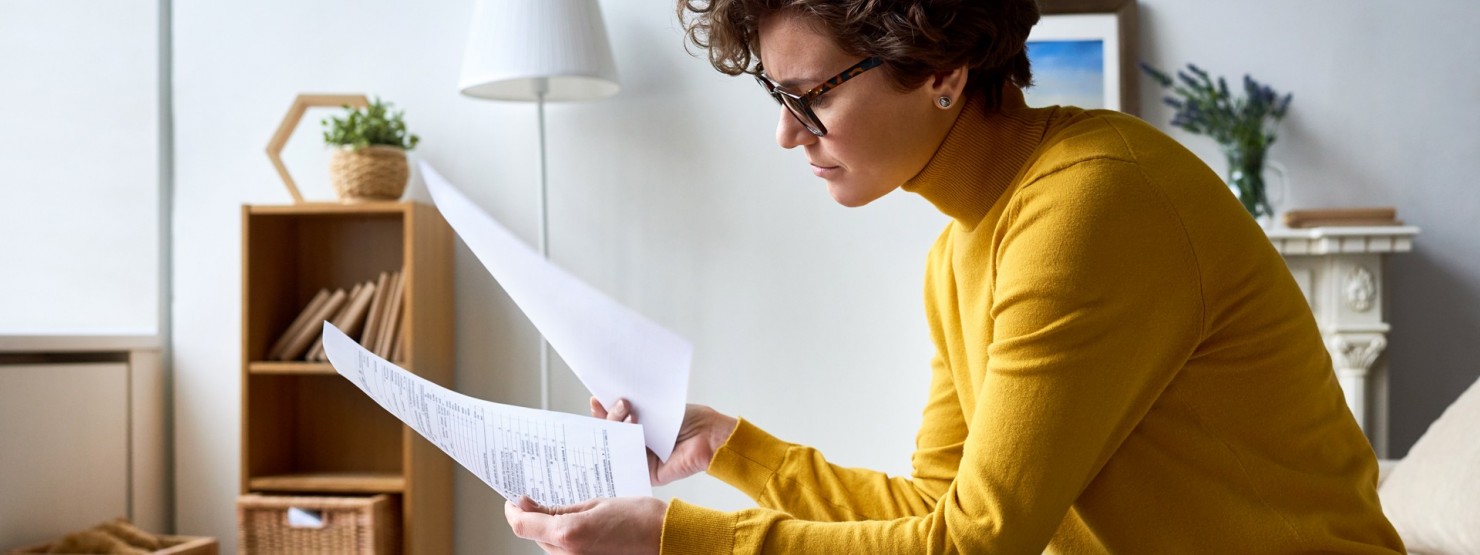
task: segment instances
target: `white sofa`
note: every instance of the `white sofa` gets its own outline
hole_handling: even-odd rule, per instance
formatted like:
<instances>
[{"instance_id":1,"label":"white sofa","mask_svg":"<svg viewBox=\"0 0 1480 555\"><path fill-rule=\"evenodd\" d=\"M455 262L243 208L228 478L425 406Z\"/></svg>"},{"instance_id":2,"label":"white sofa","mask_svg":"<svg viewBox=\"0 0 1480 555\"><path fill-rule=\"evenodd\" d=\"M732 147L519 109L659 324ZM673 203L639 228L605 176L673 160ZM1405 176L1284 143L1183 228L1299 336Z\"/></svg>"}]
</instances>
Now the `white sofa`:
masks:
<instances>
[{"instance_id":1,"label":"white sofa","mask_svg":"<svg viewBox=\"0 0 1480 555\"><path fill-rule=\"evenodd\" d=\"M1403 539L1410 553L1430 555L1480 555L1480 380L1472 385L1436 420L1402 460L1380 461L1379 495L1385 512Z\"/></svg>"}]
</instances>

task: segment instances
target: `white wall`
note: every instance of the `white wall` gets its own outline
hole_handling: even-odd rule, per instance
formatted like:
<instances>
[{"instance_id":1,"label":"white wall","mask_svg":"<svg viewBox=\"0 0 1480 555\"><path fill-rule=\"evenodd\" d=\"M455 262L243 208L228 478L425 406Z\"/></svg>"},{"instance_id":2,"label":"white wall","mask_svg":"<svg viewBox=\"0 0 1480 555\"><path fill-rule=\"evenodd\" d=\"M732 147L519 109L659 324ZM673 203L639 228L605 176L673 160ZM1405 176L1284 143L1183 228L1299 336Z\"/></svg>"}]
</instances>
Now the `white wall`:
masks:
<instances>
[{"instance_id":1,"label":"white wall","mask_svg":"<svg viewBox=\"0 0 1480 555\"><path fill-rule=\"evenodd\" d=\"M57 2L31 0L0 0L0 181L0 289L0 334L156 333L159 314L159 1Z\"/></svg>"},{"instance_id":2,"label":"white wall","mask_svg":"<svg viewBox=\"0 0 1480 555\"><path fill-rule=\"evenodd\" d=\"M905 473L925 389L929 347L920 304L924 252L945 221L920 199L901 193L857 211L835 206L796 152L781 151L771 139L778 109L746 80L726 78L683 52L670 1L602 3L624 87L618 97L593 103L551 106L549 114L552 252L558 262L618 299L693 339L698 348L690 399L751 418L782 437L819 446L836 462ZM176 142L175 293L177 508L179 532L213 534L232 544L239 455L239 204L290 200L261 151L295 93L368 91L398 103L423 142L418 151L491 213L530 240L537 234L534 106L477 101L455 93L471 0L264 2L177 2L174 13ZM1231 75L1245 71L1298 94L1274 155L1290 167L1296 181L1292 206L1396 204L1404 218L1425 228L1417 250L1393 264L1395 440L1400 452L1475 373L1462 362L1473 358L1480 282L1480 246L1466 240L1480 204L1467 177L1477 174L1480 77L1469 60L1480 58L1480 45L1462 26L1480 16L1480 7L1467 0L1414 2L1400 12L1371 2L1228 2L1143 1L1143 50L1148 61L1167 68L1189 60ZM465 248L458 246L457 388L499 402L537 403L536 335ZM508 535L498 497L465 472L457 471L456 544L459 553L536 552ZM329 197L313 116L289 145L289 164L310 197ZM723 508L745 507L746 499L704 477L659 491ZM586 394L568 373L556 373L556 408L584 412ZM1202 138L1184 137L1221 170L1215 149ZM1151 93L1142 102L1151 121L1167 121Z\"/></svg>"}]
</instances>

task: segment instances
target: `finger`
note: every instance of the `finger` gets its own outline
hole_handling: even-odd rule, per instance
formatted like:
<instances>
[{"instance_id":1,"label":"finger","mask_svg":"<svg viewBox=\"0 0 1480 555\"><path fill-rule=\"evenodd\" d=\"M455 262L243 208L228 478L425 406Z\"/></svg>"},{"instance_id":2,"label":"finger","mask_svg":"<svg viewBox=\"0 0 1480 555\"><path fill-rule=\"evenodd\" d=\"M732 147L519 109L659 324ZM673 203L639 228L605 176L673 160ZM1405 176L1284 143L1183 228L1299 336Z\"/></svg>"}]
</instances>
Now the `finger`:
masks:
<instances>
[{"instance_id":1,"label":"finger","mask_svg":"<svg viewBox=\"0 0 1480 555\"><path fill-rule=\"evenodd\" d=\"M552 507L548 509L548 514L557 515L569 515L589 510L595 507L603 498L594 498L592 499L564 506Z\"/></svg>"},{"instance_id":2,"label":"finger","mask_svg":"<svg viewBox=\"0 0 1480 555\"><path fill-rule=\"evenodd\" d=\"M537 512L547 514L555 514L548 508L541 505L528 496L520 496L515 504L520 510L528 512Z\"/></svg>"},{"instance_id":3,"label":"finger","mask_svg":"<svg viewBox=\"0 0 1480 555\"><path fill-rule=\"evenodd\" d=\"M506 516L511 530L517 537L543 543L552 543L558 536L556 527L558 523L554 516L537 511L523 509L517 504L508 504L506 508Z\"/></svg>"},{"instance_id":4,"label":"finger","mask_svg":"<svg viewBox=\"0 0 1480 555\"><path fill-rule=\"evenodd\" d=\"M626 421L631 415L631 410L630 405L626 399L619 399L609 412L606 419L613 421Z\"/></svg>"},{"instance_id":5,"label":"finger","mask_svg":"<svg viewBox=\"0 0 1480 555\"><path fill-rule=\"evenodd\" d=\"M650 450L646 452L647 458L651 485L664 485L659 476L662 463L658 457L652 452Z\"/></svg>"},{"instance_id":6,"label":"finger","mask_svg":"<svg viewBox=\"0 0 1480 555\"><path fill-rule=\"evenodd\" d=\"M595 396L590 397L590 409L593 417L601 419L607 419L608 413L605 408Z\"/></svg>"}]
</instances>

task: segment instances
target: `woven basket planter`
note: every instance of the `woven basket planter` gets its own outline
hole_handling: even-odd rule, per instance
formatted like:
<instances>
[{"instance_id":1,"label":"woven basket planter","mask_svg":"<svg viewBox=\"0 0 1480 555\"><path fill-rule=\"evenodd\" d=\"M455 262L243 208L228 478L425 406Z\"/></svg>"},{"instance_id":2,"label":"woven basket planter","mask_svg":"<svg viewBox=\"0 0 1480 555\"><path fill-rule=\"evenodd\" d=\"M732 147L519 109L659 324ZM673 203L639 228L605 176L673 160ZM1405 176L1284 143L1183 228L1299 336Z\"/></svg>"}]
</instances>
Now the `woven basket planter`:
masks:
<instances>
[{"instance_id":1,"label":"woven basket planter","mask_svg":"<svg viewBox=\"0 0 1480 555\"><path fill-rule=\"evenodd\" d=\"M331 181L341 202L356 202L399 199L404 192L409 176L409 171L405 150L396 147L376 145L358 149L340 148L333 153L330 164Z\"/></svg>"}]
</instances>

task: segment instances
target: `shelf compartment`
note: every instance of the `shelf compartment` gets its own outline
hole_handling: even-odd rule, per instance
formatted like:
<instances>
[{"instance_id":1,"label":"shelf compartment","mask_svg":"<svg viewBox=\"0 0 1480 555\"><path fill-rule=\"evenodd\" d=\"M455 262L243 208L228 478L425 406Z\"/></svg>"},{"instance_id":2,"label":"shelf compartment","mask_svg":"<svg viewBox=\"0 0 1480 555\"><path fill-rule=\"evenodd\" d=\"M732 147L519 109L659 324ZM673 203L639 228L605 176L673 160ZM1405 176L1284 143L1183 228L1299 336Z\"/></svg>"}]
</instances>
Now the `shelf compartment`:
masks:
<instances>
[{"instance_id":1,"label":"shelf compartment","mask_svg":"<svg viewBox=\"0 0 1480 555\"><path fill-rule=\"evenodd\" d=\"M244 487L251 490L253 481L264 477L290 475L352 475L403 474L403 426L397 418L379 406L352 383L334 374L248 374L247 381L249 406L244 423L246 438Z\"/></svg>"},{"instance_id":2,"label":"shelf compartment","mask_svg":"<svg viewBox=\"0 0 1480 555\"><path fill-rule=\"evenodd\" d=\"M249 361L259 361L266 357L270 348L320 289L352 289L354 285L376 280L381 273L402 271L406 265L406 245L407 205L386 202L379 210L346 209L332 206L316 206L306 212L294 212L302 208L248 208L245 216L244 241L246 256L244 263L244 354Z\"/></svg>"}]
</instances>

